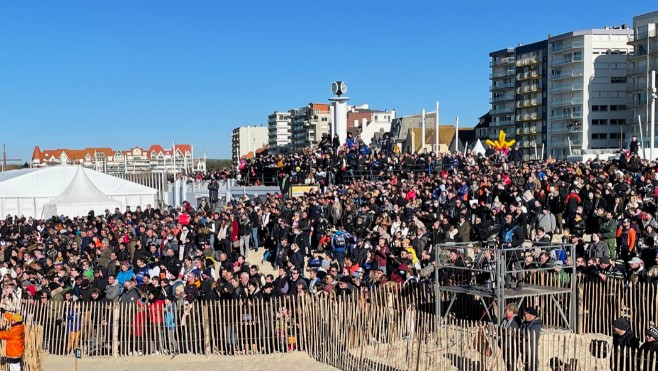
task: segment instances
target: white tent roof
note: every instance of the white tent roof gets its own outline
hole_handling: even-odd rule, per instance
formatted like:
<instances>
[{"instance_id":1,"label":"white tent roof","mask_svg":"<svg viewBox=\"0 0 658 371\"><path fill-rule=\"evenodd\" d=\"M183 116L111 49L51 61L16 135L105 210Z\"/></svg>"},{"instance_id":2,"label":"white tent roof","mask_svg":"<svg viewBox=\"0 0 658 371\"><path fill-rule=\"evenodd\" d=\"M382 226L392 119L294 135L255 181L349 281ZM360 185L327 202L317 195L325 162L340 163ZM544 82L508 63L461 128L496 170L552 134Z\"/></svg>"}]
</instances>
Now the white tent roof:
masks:
<instances>
[{"instance_id":1,"label":"white tent roof","mask_svg":"<svg viewBox=\"0 0 658 371\"><path fill-rule=\"evenodd\" d=\"M48 218L53 216L64 215L78 216L88 213L91 209L97 214L102 214L105 209L113 209L117 207L121 207L121 203L109 197L99 190L89 179L82 167L78 167L74 177L66 188L58 197L44 205L43 212L43 218Z\"/></svg>"},{"instance_id":2,"label":"white tent roof","mask_svg":"<svg viewBox=\"0 0 658 371\"><path fill-rule=\"evenodd\" d=\"M486 151L479 138L471 151L473 153L480 154L484 155Z\"/></svg>"},{"instance_id":3,"label":"white tent roof","mask_svg":"<svg viewBox=\"0 0 658 371\"><path fill-rule=\"evenodd\" d=\"M127 206L135 207L150 204L155 205L157 190L152 188L79 166L54 166L42 168L17 170L0 173L0 216L4 217L8 214L29 216L41 218L43 206L63 194L76 176L78 169L85 175L87 180L95 189L111 199L118 202L122 210Z\"/></svg>"}]
</instances>

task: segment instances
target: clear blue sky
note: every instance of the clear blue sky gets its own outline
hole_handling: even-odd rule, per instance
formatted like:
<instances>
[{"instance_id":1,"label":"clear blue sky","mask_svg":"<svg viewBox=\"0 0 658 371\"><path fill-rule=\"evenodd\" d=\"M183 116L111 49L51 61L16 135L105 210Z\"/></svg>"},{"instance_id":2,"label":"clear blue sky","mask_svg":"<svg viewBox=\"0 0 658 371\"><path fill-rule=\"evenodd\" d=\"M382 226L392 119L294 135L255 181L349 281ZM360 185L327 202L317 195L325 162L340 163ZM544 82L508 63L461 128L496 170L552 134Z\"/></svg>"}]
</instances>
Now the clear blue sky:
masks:
<instances>
[{"instance_id":1,"label":"clear blue sky","mask_svg":"<svg viewBox=\"0 0 658 371\"><path fill-rule=\"evenodd\" d=\"M205 149L209 158L230 158L230 129L247 124L265 124L269 112L327 101L332 80L347 80L352 104L368 103L375 109L397 109L399 115L415 114L423 108L433 110L435 100L440 100L442 122L453 121L457 114L463 126L474 126L478 117L489 109L488 52L538 41L547 35L632 22L633 16L658 9L648 1L510 1L504 2L442 1L161 1L4 1L0 2L0 142L8 145L8 156L30 160L34 144L44 148L102 146L121 148L176 142L194 144L197 156Z\"/></svg>"}]
</instances>

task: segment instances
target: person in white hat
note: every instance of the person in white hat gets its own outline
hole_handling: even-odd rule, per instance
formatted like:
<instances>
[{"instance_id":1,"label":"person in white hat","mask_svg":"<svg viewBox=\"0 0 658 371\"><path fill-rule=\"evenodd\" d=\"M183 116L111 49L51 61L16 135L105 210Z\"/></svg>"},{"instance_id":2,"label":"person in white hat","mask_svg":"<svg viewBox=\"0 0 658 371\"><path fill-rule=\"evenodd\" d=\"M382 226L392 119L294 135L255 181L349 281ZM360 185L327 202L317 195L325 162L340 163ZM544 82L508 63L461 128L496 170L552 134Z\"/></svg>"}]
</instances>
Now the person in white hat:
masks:
<instances>
[{"instance_id":1,"label":"person in white hat","mask_svg":"<svg viewBox=\"0 0 658 371\"><path fill-rule=\"evenodd\" d=\"M638 257L633 257L628 263L630 268L628 274L628 279L630 280L631 275L637 275L639 282L648 282L649 278L647 270L645 269L643 260Z\"/></svg>"}]
</instances>

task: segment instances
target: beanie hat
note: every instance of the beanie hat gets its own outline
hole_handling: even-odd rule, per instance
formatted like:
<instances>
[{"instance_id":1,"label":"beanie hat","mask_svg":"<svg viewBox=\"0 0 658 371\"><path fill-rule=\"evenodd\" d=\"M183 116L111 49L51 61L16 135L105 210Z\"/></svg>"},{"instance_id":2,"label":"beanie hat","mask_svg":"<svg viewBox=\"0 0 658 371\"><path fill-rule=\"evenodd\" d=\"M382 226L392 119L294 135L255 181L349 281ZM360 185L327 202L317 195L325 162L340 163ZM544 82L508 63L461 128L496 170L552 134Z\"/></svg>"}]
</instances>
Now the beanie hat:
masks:
<instances>
[{"instance_id":1,"label":"beanie hat","mask_svg":"<svg viewBox=\"0 0 658 371\"><path fill-rule=\"evenodd\" d=\"M524 310L525 313L535 316L535 317L538 316L538 310L534 307L526 307Z\"/></svg>"},{"instance_id":2,"label":"beanie hat","mask_svg":"<svg viewBox=\"0 0 658 371\"><path fill-rule=\"evenodd\" d=\"M654 326L652 326L647 329L647 334L657 340L658 340L658 327Z\"/></svg>"},{"instance_id":3,"label":"beanie hat","mask_svg":"<svg viewBox=\"0 0 658 371\"><path fill-rule=\"evenodd\" d=\"M631 326L630 327L630 323L627 318L620 317L618 318L612 322L612 326L620 330L625 331L629 330Z\"/></svg>"}]
</instances>

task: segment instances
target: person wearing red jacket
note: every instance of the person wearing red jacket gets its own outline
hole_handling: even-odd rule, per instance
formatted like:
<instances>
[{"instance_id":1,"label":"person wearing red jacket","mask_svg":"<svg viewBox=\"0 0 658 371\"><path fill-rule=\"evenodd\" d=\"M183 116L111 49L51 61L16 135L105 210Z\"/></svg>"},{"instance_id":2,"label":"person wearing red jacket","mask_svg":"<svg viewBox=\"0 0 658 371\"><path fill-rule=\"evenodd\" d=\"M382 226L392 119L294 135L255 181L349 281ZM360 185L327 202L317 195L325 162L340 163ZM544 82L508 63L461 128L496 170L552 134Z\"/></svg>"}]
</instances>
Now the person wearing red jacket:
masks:
<instances>
[{"instance_id":1,"label":"person wearing red jacket","mask_svg":"<svg viewBox=\"0 0 658 371\"><path fill-rule=\"evenodd\" d=\"M239 224L234 215L235 214L230 214L231 227L230 228L230 240L232 244L232 250L235 250L235 248L239 247Z\"/></svg>"},{"instance_id":2,"label":"person wearing red jacket","mask_svg":"<svg viewBox=\"0 0 658 371\"><path fill-rule=\"evenodd\" d=\"M567 224L570 224L572 219L574 218L578 207L581 203L581 199L575 189L569 193L565 199L565 212L566 216L565 221L566 219Z\"/></svg>"},{"instance_id":3,"label":"person wearing red jacket","mask_svg":"<svg viewBox=\"0 0 658 371\"><path fill-rule=\"evenodd\" d=\"M13 312L5 312L3 308L2 311L5 317L10 324L10 328L5 331L0 331L0 340L6 340L6 351L7 361L10 371L22 371L22 359L25 349L25 329L22 317L19 313Z\"/></svg>"}]
</instances>

